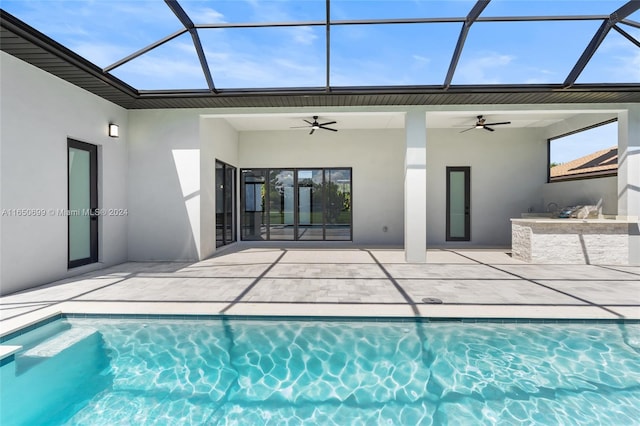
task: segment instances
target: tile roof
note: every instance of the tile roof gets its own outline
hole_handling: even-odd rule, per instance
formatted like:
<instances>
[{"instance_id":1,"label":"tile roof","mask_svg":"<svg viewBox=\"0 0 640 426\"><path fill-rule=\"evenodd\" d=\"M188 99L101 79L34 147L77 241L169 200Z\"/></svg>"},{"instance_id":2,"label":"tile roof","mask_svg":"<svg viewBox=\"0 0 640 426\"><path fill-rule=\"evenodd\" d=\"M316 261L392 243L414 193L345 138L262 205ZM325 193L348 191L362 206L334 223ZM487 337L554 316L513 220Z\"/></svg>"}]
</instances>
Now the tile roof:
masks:
<instances>
[{"instance_id":1,"label":"tile roof","mask_svg":"<svg viewBox=\"0 0 640 426\"><path fill-rule=\"evenodd\" d=\"M550 180L590 176L602 176L615 174L617 171L618 148L616 146L601 150L571 161L551 168L550 171Z\"/></svg>"}]
</instances>

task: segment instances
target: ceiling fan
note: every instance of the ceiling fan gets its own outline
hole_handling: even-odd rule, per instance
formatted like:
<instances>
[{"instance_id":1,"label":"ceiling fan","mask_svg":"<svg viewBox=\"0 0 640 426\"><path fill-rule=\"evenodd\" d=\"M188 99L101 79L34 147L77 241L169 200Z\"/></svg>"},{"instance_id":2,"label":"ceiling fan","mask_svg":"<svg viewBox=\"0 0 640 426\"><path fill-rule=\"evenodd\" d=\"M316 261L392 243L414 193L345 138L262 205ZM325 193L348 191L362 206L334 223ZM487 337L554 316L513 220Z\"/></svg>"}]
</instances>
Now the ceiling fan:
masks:
<instances>
[{"instance_id":1,"label":"ceiling fan","mask_svg":"<svg viewBox=\"0 0 640 426\"><path fill-rule=\"evenodd\" d=\"M323 123L318 123L318 116L313 116L313 122L309 121L310 120L303 119L304 122L308 123L308 125L291 127L292 128L310 128L311 130L309 134L313 134L316 130L320 129L332 131L336 132L339 130L327 127L327 125L336 124L336 121L331 121Z\"/></svg>"},{"instance_id":2,"label":"ceiling fan","mask_svg":"<svg viewBox=\"0 0 640 426\"><path fill-rule=\"evenodd\" d=\"M495 129L487 126L505 125L510 124L512 123L510 121L506 122L502 122L486 123L486 119L481 115L477 115L477 121L475 125L460 132L461 133L471 130L476 129L482 129L493 132Z\"/></svg>"}]
</instances>

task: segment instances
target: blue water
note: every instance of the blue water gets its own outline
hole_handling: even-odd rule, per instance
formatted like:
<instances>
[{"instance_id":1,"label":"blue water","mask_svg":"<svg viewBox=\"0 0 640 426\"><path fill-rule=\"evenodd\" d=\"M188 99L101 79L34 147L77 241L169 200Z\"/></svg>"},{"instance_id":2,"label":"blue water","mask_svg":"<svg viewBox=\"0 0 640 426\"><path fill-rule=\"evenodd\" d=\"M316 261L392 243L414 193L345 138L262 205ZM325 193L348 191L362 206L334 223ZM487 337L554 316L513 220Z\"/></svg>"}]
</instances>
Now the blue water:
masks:
<instances>
[{"instance_id":1,"label":"blue water","mask_svg":"<svg viewBox=\"0 0 640 426\"><path fill-rule=\"evenodd\" d=\"M490 425L497 424L584 425L588 424L623 425L640 424L640 323L552 323L376 322L241 320L155 320L61 319L5 343L25 345L25 349L0 368L0 425L263 425L299 424L358 425ZM69 335L82 336L82 340L69 342Z\"/></svg>"}]
</instances>

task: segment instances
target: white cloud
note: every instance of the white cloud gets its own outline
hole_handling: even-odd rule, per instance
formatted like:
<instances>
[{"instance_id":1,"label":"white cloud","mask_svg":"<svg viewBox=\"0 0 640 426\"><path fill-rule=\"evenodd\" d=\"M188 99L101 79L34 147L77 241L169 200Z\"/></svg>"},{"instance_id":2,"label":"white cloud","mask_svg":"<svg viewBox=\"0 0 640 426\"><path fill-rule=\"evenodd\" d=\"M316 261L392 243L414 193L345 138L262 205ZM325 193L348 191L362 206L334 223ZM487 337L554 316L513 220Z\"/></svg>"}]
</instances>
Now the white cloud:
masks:
<instances>
[{"instance_id":1,"label":"white cloud","mask_svg":"<svg viewBox=\"0 0 640 426\"><path fill-rule=\"evenodd\" d=\"M116 62L131 53L130 51L126 51L123 47L112 43L102 43L87 41L81 41L68 47L72 50L96 65L103 67L106 67Z\"/></svg>"},{"instance_id":2,"label":"white cloud","mask_svg":"<svg viewBox=\"0 0 640 426\"><path fill-rule=\"evenodd\" d=\"M198 8L193 10L188 14L194 23L199 24L226 23L224 14L214 9L210 8Z\"/></svg>"},{"instance_id":3,"label":"white cloud","mask_svg":"<svg viewBox=\"0 0 640 426\"><path fill-rule=\"evenodd\" d=\"M516 57L511 55L503 54L496 52L483 51L485 52L478 52L474 57L459 64L454 77L456 84L499 84L502 82L501 75L504 71L502 68L512 63Z\"/></svg>"},{"instance_id":4,"label":"white cloud","mask_svg":"<svg viewBox=\"0 0 640 426\"><path fill-rule=\"evenodd\" d=\"M421 65L425 65L427 64L431 61L430 58L415 54L411 56L415 61L417 63Z\"/></svg>"},{"instance_id":5,"label":"white cloud","mask_svg":"<svg viewBox=\"0 0 640 426\"><path fill-rule=\"evenodd\" d=\"M311 27L295 27L287 29L292 36L293 41L299 44L306 45L311 45L318 38L314 31Z\"/></svg>"}]
</instances>

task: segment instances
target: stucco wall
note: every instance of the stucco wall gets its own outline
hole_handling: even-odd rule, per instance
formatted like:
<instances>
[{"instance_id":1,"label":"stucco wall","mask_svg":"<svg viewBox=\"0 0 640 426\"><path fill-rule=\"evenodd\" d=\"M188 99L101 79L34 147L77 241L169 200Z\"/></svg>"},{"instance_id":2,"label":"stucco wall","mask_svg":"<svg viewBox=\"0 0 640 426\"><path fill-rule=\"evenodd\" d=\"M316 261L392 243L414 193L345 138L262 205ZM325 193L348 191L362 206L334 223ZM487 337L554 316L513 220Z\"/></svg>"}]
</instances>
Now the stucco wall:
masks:
<instances>
[{"instance_id":1,"label":"stucco wall","mask_svg":"<svg viewBox=\"0 0 640 426\"><path fill-rule=\"evenodd\" d=\"M191 261L199 259L200 243L200 162L199 113L189 110L146 110L142 111L130 111L129 185L129 205L128 240L129 259L134 261L157 260Z\"/></svg>"},{"instance_id":2,"label":"stucco wall","mask_svg":"<svg viewBox=\"0 0 640 426\"><path fill-rule=\"evenodd\" d=\"M543 185L542 192L545 208L550 203L556 203L559 208L578 205L600 205L602 214L609 215L616 215L618 206L617 185L617 177L596 178L580 180L548 183Z\"/></svg>"},{"instance_id":3,"label":"stucco wall","mask_svg":"<svg viewBox=\"0 0 640 426\"><path fill-rule=\"evenodd\" d=\"M0 180L1 184L0 205L1 209L67 209L67 137L98 146L99 204L101 208L127 208L127 137L128 115L126 110L36 68L2 51L0 56L2 75L0 81L2 122L0 128ZM126 227L127 218L103 216L99 222L99 264L67 270L67 216L48 213L44 216L32 217L1 216L0 221L0 290L3 295L101 266L120 263L127 260ZM121 136L117 140L107 136L108 122L119 123Z\"/></svg>"},{"instance_id":4,"label":"stucco wall","mask_svg":"<svg viewBox=\"0 0 640 426\"><path fill-rule=\"evenodd\" d=\"M509 247L511 239L510 217L518 217L530 207L541 208L542 200L540 189L546 178L546 143L537 129L501 129L495 132L469 132L462 134L455 130L427 129L427 242L429 247L466 246L489 247ZM241 167L353 167L353 222L354 242L358 244L403 244L403 229L404 129L394 130L343 130L336 134L320 133L312 137L300 132L239 132L240 146L239 155ZM446 166L471 166L471 242L446 243L445 238L446 208ZM383 233L384 225L389 229Z\"/></svg>"},{"instance_id":5,"label":"stucco wall","mask_svg":"<svg viewBox=\"0 0 640 426\"><path fill-rule=\"evenodd\" d=\"M215 166L215 161L219 160L231 166L238 167L238 132L229 125L226 120L203 117L200 122L201 160L201 250L201 258L206 258L216 251L216 220L215 189L216 185ZM238 199L238 188L236 188L236 199Z\"/></svg>"},{"instance_id":6,"label":"stucco wall","mask_svg":"<svg viewBox=\"0 0 640 426\"><path fill-rule=\"evenodd\" d=\"M404 221L403 211L404 153L404 130L351 130L343 129L337 133L318 131L311 137L306 130L291 131L239 132L239 159L241 168L280 167L352 167L353 227L353 241L357 244L392 244L399 245L403 243Z\"/></svg>"},{"instance_id":7,"label":"stucco wall","mask_svg":"<svg viewBox=\"0 0 640 426\"><path fill-rule=\"evenodd\" d=\"M537 129L513 129L501 128L492 133L480 130L461 133L457 130L447 129L434 129L427 132L427 243L429 247L467 246L488 247L509 247L511 243L511 227L510 218L519 217L531 207L540 209L542 204L540 188L546 179L546 142ZM471 170L471 242L446 242L446 166L469 166Z\"/></svg>"}]
</instances>

